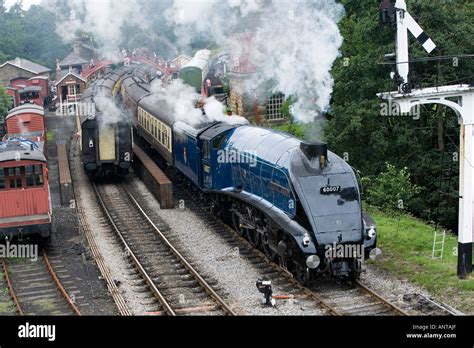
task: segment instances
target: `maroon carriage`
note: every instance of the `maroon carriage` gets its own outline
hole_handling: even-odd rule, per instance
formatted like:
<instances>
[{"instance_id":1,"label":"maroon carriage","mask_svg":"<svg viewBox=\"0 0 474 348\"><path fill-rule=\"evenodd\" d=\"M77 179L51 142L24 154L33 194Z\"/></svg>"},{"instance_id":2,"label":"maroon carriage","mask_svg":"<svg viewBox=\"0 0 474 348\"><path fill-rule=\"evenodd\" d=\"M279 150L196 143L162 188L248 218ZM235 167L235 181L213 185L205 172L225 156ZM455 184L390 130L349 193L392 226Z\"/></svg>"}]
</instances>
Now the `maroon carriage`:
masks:
<instances>
[{"instance_id":1,"label":"maroon carriage","mask_svg":"<svg viewBox=\"0 0 474 348\"><path fill-rule=\"evenodd\" d=\"M52 211L48 178L47 161L42 151L35 142L27 140L11 139L0 144L0 238L39 236L45 238L49 237L51 232L51 217Z\"/></svg>"},{"instance_id":2,"label":"maroon carriage","mask_svg":"<svg viewBox=\"0 0 474 348\"><path fill-rule=\"evenodd\" d=\"M6 117L5 122L6 134L7 132L6 138L12 137L23 138L40 143L44 143L46 139L45 127L44 108L33 104L23 104L11 110Z\"/></svg>"}]
</instances>

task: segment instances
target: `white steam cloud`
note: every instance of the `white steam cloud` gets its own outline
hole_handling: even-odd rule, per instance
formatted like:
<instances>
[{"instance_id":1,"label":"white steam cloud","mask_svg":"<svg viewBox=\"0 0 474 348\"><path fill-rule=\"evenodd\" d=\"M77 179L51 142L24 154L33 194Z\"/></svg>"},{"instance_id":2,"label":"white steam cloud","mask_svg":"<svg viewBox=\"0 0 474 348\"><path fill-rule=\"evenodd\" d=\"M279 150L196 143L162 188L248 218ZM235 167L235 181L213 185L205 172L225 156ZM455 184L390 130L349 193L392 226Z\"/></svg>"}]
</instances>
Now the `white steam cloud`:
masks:
<instances>
[{"instance_id":1,"label":"white steam cloud","mask_svg":"<svg viewBox=\"0 0 474 348\"><path fill-rule=\"evenodd\" d=\"M344 8L333 0L214 0L201 1L176 0L167 13L176 26L175 32L181 43L190 43L197 34L211 36L219 45L229 47L238 60L242 55L258 68L256 73L244 87L245 91L253 95L257 91L281 92L295 100L291 110L296 120L304 123L311 122L326 111L329 105L333 86L333 80L331 74L332 65L338 56L343 40L337 25L344 13ZM249 40L234 40L233 34L245 32Z\"/></svg>"},{"instance_id":2,"label":"white steam cloud","mask_svg":"<svg viewBox=\"0 0 474 348\"><path fill-rule=\"evenodd\" d=\"M123 38L122 31L125 25L132 25L146 30L150 37L155 37L151 30L151 24L153 20L153 16L146 12L143 7L143 2L135 0L43 0L42 5L53 11L59 20L57 27L57 32L66 42L70 42L74 40L77 31L92 33L94 38L99 45L101 52L105 58L115 60L120 60L119 47Z\"/></svg>"},{"instance_id":3,"label":"white steam cloud","mask_svg":"<svg viewBox=\"0 0 474 348\"><path fill-rule=\"evenodd\" d=\"M70 16L57 27L63 37L71 39L76 29L92 32L96 40L107 54L117 53L122 39L124 26L132 25L145 30L150 39L159 37L168 42L169 35L149 28L156 28L156 23L167 23L172 29L177 40L170 49L177 53L187 46L189 54L194 49L207 47L196 47L196 42L214 42L225 51L229 50L232 57L243 58L256 67L256 71L241 88L250 95L266 96L268 92L281 92L294 101L291 111L296 121L307 123L323 116L329 106L333 87L332 66L338 56L343 40L337 25L344 14L343 6L333 0L164 0L158 5L151 0L42 0L46 3L59 3L69 9ZM177 91L178 85L173 85L167 93L168 103L177 102L185 104L173 106L181 116L186 113L191 114L196 112L189 109L194 106L188 90ZM207 106L209 115L214 115L215 101L209 100ZM250 40L234 40L237 33L244 33ZM161 6L161 11L149 11L154 6ZM231 70L235 61L228 61ZM163 52L158 52L163 56L170 56ZM215 117L220 118L217 111Z\"/></svg>"},{"instance_id":4,"label":"white steam cloud","mask_svg":"<svg viewBox=\"0 0 474 348\"><path fill-rule=\"evenodd\" d=\"M195 89L185 84L179 79L174 81L163 91L160 81L156 81L152 83L151 90L153 97L153 101L155 105L159 105L160 112L173 116L175 121L181 121L194 126L205 123L216 121L224 122L228 124L247 124L248 122L245 118L238 116L229 116L224 113L225 109L224 105L213 97L205 99L204 107L205 115L200 108L196 108L197 102L202 98L200 94L196 93Z\"/></svg>"},{"instance_id":5,"label":"white steam cloud","mask_svg":"<svg viewBox=\"0 0 474 348\"><path fill-rule=\"evenodd\" d=\"M101 126L105 127L129 120L129 115L124 113L124 110L118 107L116 103L112 97L106 93L100 93L94 97L94 103L98 111L102 113L102 115L99 119Z\"/></svg>"}]
</instances>

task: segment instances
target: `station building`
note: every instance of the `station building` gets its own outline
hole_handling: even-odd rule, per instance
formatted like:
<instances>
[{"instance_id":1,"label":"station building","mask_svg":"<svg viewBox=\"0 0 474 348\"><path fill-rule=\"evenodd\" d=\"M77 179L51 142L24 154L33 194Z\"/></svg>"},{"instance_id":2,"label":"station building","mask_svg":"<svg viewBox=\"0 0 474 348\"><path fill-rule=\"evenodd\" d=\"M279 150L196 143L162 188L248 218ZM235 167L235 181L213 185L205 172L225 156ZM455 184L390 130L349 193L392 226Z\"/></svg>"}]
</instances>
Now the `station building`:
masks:
<instances>
[{"instance_id":1,"label":"station building","mask_svg":"<svg viewBox=\"0 0 474 348\"><path fill-rule=\"evenodd\" d=\"M29 79L33 77L42 76L49 77L51 69L22 58L16 58L16 59L8 61L1 65L0 66L0 84L6 86L10 85L11 80L19 78Z\"/></svg>"}]
</instances>

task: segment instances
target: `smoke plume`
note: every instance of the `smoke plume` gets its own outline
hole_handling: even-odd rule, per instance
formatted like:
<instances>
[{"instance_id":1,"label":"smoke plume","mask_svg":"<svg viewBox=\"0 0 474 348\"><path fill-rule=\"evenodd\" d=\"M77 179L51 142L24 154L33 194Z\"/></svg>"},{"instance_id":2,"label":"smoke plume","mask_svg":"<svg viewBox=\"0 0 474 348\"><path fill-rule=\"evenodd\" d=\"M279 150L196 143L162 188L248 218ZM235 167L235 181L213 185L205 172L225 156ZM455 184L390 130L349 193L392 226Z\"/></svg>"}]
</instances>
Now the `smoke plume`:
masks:
<instances>
[{"instance_id":1,"label":"smoke plume","mask_svg":"<svg viewBox=\"0 0 474 348\"><path fill-rule=\"evenodd\" d=\"M168 0L158 2L150 0L43 0L45 4L54 3L58 12L70 14L58 27L64 37L69 39L76 29L92 32L96 40L108 56L117 52L124 35L125 28L136 27L151 38L157 38L166 43L166 52L157 52L162 56L172 56L181 51L192 55L196 49L218 47L238 59L244 58L255 68L255 72L241 88L250 95L282 92L287 97L291 96L294 103L290 110L296 121L306 123L322 117L329 107L333 85L331 70L343 41L337 25L344 13L343 6L334 0ZM237 33L245 33L251 40L234 40ZM168 95L177 96L180 102L187 93L178 94L174 89ZM193 102L189 101L186 106L176 106L177 109L186 109ZM230 71L235 61L229 61Z\"/></svg>"},{"instance_id":2,"label":"smoke plume","mask_svg":"<svg viewBox=\"0 0 474 348\"><path fill-rule=\"evenodd\" d=\"M295 102L290 110L296 120L305 123L310 122L324 113L329 106L333 85L331 73L332 65L338 56L343 40L337 25L344 12L343 7L332 0L213 0L203 1L175 0L168 14L176 27L175 32L181 43L189 43L198 34L210 36L221 47L230 47L233 54L238 59L243 56L256 67L256 72L243 89L252 95L257 91L281 92L292 97ZM235 34L245 32L249 40L235 40Z\"/></svg>"},{"instance_id":3,"label":"smoke plume","mask_svg":"<svg viewBox=\"0 0 474 348\"><path fill-rule=\"evenodd\" d=\"M151 90L153 97L153 101L155 105L159 105L160 112L169 115L173 115L175 121L181 121L194 126L209 122L218 121L224 122L230 124L246 124L249 122L244 118L239 116L235 116L230 117L224 113L225 109L224 105L213 97L207 98L203 106L204 112L200 108L196 108L196 105L202 96L196 92L194 88L187 85L178 79L172 82L165 90L162 88L161 81L156 81L152 83Z\"/></svg>"}]
</instances>

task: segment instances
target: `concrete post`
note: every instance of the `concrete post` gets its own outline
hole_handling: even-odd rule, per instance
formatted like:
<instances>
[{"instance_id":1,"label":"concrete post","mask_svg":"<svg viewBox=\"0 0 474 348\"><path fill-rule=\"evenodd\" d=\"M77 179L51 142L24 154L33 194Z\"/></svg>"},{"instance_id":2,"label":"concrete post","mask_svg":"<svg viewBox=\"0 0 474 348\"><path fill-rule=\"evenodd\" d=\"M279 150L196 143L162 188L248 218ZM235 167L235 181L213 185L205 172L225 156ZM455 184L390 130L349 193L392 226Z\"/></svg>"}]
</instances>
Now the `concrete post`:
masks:
<instances>
[{"instance_id":1,"label":"concrete post","mask_svg":"<svg viewBox=\"0 0 474 348\"><path fill-rule=\"evenodd\" d=\"M466 125L462 124L461 129L460 166L460 185L459 220L458 243L458 265L457 274L463 279L467 274L472 273L472 245L473 241L474 197L474 134L474 125L470 124Z\"/></svg>"}]
</instances>

